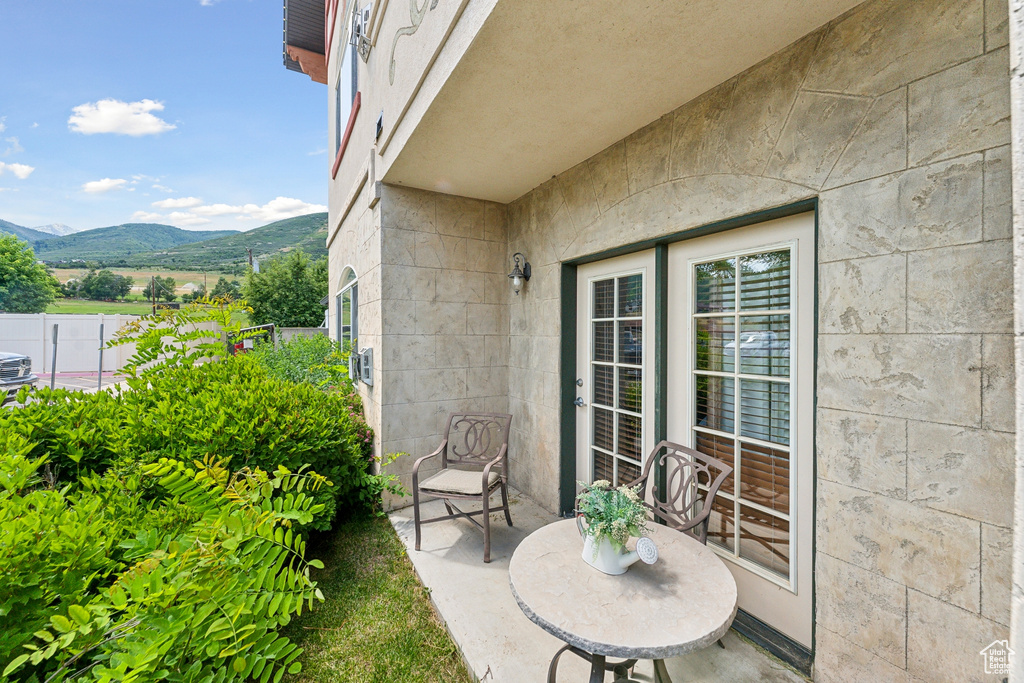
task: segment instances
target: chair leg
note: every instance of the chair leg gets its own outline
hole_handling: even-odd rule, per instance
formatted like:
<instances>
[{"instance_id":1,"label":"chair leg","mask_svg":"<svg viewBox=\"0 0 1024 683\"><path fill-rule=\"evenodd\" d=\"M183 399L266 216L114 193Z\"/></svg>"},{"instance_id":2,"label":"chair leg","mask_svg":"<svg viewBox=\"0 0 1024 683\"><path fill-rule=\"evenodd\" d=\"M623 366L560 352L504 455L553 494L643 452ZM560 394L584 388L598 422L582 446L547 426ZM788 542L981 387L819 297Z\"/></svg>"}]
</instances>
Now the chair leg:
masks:
<instances>
[{"instance_id":1,"label":"chair leg","mask_svg":"<svg viewBox=\"0 0 1024 683\"><path fill-rule=\"evenodd\" d=\"M490 563L490 535L489 512L489 491L485 491L482 496L482 515L483 519L482 522L484 537L484 563Z\"/></svg>"},{"instance_id":2,"label":"chair leg","mask_svg":"<svg viewBox=\"0 0 1024 683\"><path fill-rule=\"evenodd\" d=\"M726 649L726 647L722 639L718 639L717 643L721 649Z\"/></svg>"},{"instance_id":3,"label":"chair leg","mask_svg":"<svg viewBox=\"0 0 1024 683\"><path fill-rule=\"evenodd\" d=\"M504 512L508 527L512 527L513 523L510 514L507 491L507 485L503 481L501 487L502 500L504 508Z\"/></svg>"},{"instance_id":4,"label":"chair leg","mask_svg":"<svg viewBox=\"0 0 1024 683\"><path fill-rule=\"evenodd\" d=\"M654 677L655 683L673 683L668 673L664 660L654 660Z\"/></svg>"},{"instance_id":5,"label":"chair leg","mask_svg":"<svg viewBox=\"0 0 1024 683\"><path fill-rule=\"evenodd\" d=\"M414 485L413 490L414 524L415 532L415 550L419 551L421 547L421 537L420 518L419 499L418 490Z\"/></svg>"}]
</instances>

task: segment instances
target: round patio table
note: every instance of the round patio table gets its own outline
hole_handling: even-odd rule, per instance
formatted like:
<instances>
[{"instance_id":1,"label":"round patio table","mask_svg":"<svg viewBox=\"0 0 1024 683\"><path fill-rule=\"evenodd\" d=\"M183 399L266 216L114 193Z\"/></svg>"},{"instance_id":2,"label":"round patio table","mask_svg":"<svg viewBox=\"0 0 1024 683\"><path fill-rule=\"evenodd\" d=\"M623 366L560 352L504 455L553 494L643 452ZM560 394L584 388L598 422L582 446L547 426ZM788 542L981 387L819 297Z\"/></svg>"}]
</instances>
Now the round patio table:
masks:
<instances>
[{"instance_id":1,"label":"round patio table","mask_svg":"<svg viewBox=\"0 0 1024 683\"><path fill-rule=\"evenodd\" d=\"M540 528L521 542L511 558L509 572L511 589L521 609L534 623L567 643L552 659L548 681L554 683L558 659L567 649L591 662L590 683L602 683L606 669L614 671L616 680L622 680L636 659L655 659L655 680L671 683L662 660L701 649L718 641L729 629L737 610L737 587L729 570L713 551L687 535L654 523L649 534L658 547L659 559L652 565L635 562L624 575L608 576L588 565L581 557L583 543L574 520L568 518ZM606 657L622 657L632 661L607 664Z\"/></svg>"}]
</instances>

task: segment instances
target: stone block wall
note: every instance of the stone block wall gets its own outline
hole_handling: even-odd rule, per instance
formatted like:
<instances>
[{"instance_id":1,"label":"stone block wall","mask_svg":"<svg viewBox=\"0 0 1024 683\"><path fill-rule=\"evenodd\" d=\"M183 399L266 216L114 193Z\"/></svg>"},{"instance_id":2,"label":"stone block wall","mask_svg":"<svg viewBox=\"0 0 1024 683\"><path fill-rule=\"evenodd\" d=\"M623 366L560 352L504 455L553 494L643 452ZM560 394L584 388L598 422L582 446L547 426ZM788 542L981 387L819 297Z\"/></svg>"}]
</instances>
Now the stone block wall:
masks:
<instances>
[{"instance_id":1,"label":"stone block wall","mask_svg":"<svg viewBox=\"0 0 1024 683\"><path fill-rule=\"evenodd\" d=\"M1014 471L1014 389L1007 2L996 0L871 0L757 65L549 181L509 206L508 252L525 251L535 267L529 287L509 304L509 406L517 419L516 450L533 458L517 485L551 510L557 509L559 262L812 197L819 197L819 278L817 410L816 681L985 681L980 649L1009 635Z\"/></svg>"},{"instance_id":2,"label":"stone block wall","mask_svg":"<svg viewBox=\"0 0 1024 683\"><path fill-rule=\"evenodd\" d=\"M341 223L329 225L329 259L329 337L337 339L336 300L345 268L350 265L356 273L359 290L358 344L360 348L371 347L378 354L381 342L381 291L380 204L370 208L370 188L365 185ZM357 382L356 387L362 398L367 421L375 434L375 453L381 453L381 405L379 388ZM332 196L332 206L337 198Z\"/></svg>"},{"instance_id":3,"label":"stone block wall","mask_svg":"<svg viewBox=\"0 0 1024 683\"><path fill-rule=\"evenodd\" d=\"M508 297L511 292L506 276L506 210L503 205L388 185L382 189L380 246L382 283L381 322L383 336L376 362L382 423L380 453L407 453L388 468L409 490L414 459L433 452L440 443L449 413L463 411L508 412ZM421 469L421 476L437 471L437 461ZM410 499L389 502L396 505L412 504Z\"/></svg>"}]
</instances>

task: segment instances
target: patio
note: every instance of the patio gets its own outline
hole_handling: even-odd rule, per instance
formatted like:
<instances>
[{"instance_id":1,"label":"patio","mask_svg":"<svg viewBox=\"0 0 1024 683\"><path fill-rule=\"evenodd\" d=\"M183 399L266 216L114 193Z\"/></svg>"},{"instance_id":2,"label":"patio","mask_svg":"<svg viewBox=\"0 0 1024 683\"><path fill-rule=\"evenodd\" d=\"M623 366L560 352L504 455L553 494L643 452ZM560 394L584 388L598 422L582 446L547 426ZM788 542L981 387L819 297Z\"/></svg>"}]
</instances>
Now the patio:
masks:
<instances>
[{"instance_id":1,"label":"patio","mask_svg":"<svg viewBox=\"0 0 1024 683\"><path fill-rule=\"evenodd\" d=\"M428 588L436 610L461 651L471 673L480 681L545 681L551 656L564 644L535 625L520 610L509 587L508 568L513 551L528 534L558 519L522 493L510 488L513 528L505 526L501 513L492 516L492 536L491 563L485 564L480 560L483 541L480 531L467 520L455 519L424 527L421 552L413 551L412 507L391 512L390 519L424 585ZM667 662L670 674L675 682L762 681L773 683L796 683L806 680L731 631L723 638L726 648L711 647ZM559 665L559 681L586 681L590 665L568 654ZM653 664L642 661L637 666L633 678L652 681ZM445 514L441 500L423 503L424 517Z\"/></svg>"}]
</instances>

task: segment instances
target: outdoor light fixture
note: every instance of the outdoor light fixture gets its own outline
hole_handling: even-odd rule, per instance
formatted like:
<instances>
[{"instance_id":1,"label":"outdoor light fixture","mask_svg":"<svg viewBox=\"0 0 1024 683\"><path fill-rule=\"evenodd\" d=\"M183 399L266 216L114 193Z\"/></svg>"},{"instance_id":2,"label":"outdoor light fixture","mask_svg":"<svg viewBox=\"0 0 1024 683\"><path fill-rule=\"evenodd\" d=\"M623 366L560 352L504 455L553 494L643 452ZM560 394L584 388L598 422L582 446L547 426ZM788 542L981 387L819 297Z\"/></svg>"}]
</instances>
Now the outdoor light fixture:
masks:
<instances>
[{"instance_id":1,"label":"outdoor light fixture","mask_svg":"<svg viewBox=\"0 0 1024 683\"><path fill-rule=\"evenodd\" d=\"M531 274L531 266L522 253L518 252L513 255L514 267L512 271L508 276L512 281L513 292L518 295L523 285L524 281L529 281Z\"/></svg>"}]
</instances>

